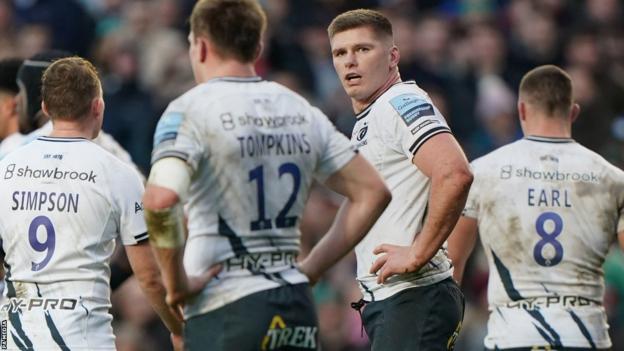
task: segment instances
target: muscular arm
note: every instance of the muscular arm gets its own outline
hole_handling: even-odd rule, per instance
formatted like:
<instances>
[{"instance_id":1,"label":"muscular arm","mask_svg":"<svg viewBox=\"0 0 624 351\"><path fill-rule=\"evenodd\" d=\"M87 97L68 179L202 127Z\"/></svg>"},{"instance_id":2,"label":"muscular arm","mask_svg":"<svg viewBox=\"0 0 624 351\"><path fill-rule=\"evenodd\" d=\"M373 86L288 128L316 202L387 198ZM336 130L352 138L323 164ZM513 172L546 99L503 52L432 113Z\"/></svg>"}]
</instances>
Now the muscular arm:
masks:
<instances>
[{"instance_id":1,"label":"muscular arm","mask_svg":"<svg viewBox=\"0 0 624 351\"><path fill-rule=\"evenodd\" d=\"M427 216L422 230L409 248L385 244L379 246L375 249L374 254L385 253L372 265L371 272L381 271L378 275L378 282L384 282L390 275L417 271L429 262L447 238L454 226L465 204L470 186L473 178L467 161L460 147L452 135L447 133L442 133L431 137L420 149L411 161L431 180L431 187L429 199Z\"/></svg>"},{"instance_id":2,"label":"muscular arm","mask_svg":"<svg viewBox=\"0 0 624 351\"><path fill-rule=\"evenodd\" d=\"M449 257L452 261L454 268L453 277L458 284L461 284L465 268L466 263L474 248L477 236L477 219L461 216L448 239L448 251Z\"/></svg>"},{"instance_id":3,"label":"muscular arm","mask_svg":"<svg viewBox=\"0 0 624 351\"><path fill-rule=\"evenodd\" d=\"M333 190L347 197L340 209L331 228L301 264L300 268L310 279L313 284L324 272L352 249L362 239L379 217L390 201L391 195L389 191L375 169L361 156L359 154L342 169L334 174L326 181L326 185Z\"/></svg>"},{"instance_id":4,"label":"muscular arm","mask_svg":"<svg viewBox=\"0 0 624 351\"><path fill-rule=\"evenodd\" d=\"M163 277L164 285L167 292L166 302L177 312L187 298L200 292L203 288L219 271L219 266L209 268L202 276L189 278L183 266L183 259L185 240L185 234L183 212L179 194L187 194L190 182L190 170L184 161L173 158L166 158L155 163L152 169L143 199L146 223L150 234L150 241Z\"/></svg>"},{"instance_id":5,"label":"muscular arm","mask_svg":"<svg viewBox=\"0 0 624 351\"><path fill-rule=\"evenodd\" d=\"M172 334L181 335L182 331L182 323L180 319L172 313L165 301L166 292L161 280L161 276L156 262L150 247L147 241L134 245L130 245L125 247L129 262L142 290L147 297L151 305L160 317Z\"/></svg>"}]
</instances>

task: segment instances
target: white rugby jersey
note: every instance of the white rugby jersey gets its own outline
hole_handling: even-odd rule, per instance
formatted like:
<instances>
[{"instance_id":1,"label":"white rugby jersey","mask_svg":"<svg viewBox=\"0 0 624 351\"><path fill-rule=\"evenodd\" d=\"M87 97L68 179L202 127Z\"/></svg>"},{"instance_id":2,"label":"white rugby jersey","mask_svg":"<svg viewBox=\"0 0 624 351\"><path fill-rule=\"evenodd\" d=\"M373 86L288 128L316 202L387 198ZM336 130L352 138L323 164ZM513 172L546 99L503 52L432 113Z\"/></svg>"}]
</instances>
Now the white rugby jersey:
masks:
<instances>
[{"instance_id":1,"label":"white rugby jersey","mask_svg":"<svg viewBox=\"0 0 624 351\"><path fill-rule=\"evenodd\" d=\"M451 133L443 117L433 105L427 94L412 81L394 84L370 105L356 116L357 121L354 127L351 140L361 153L381 174L392 194L392 201L363 240L356 247L358 281L365 300L372 301L384 299L400 291L411 287L429 285L450 277L452 273L451 266L444 249L440 249L428 264L417 272L392 276L382 286L376 283L377 276L368 272L376 258L373 252L374 248L382 243L409 246L423 227L430 189L430 179L412 163L412 159L422 145L431 137L440 133Z\"/></svg>"},{"instance_id":2,"label":"white rugby jersey","mask_svg":"<svg viewBox=\"0 0 624 351\"><path fill-rule=\"evenodd\" d=\"M473 162L474 180L464 213L466 217L476 218L481 239L490 267L488 298L491 314L485 346L489 348L524 347L538 345L601 348L610 347L605 314L602 305L604 286L602 265L617 232L624 230L624 172L611 165L600 156L570 139L535 137L531 136L501 148Z\"/></svg>"},{"instance_id":3,"label":"white rugby jersey","mask_svg":"<svg viewBox=\"0 0 624 351\"><path fill-rule=\"evenodd\" d=\"M206 312L255 292L273 288L286 283L304 283L308 279L295 268L295 258L299 251L300 233L298 226L313 178L322 181L346 165L356 153L346 137L340 134L323 114L298 95L277 83L265 81L258 77L242 78L225 78L211 80L194 88L171 103L158 123L154 138L153 162L166 157L176 157L186 161L193 171L187 206L189 234L185 249L184 266L189 275L199 275L218 262L225 262L219 279L214 279L197 299L186 305L186 317Z\"/></svg>"},{"instance_id":4,"label":"white rugby jersey","mask_svg":"<svg viewBox=\"0 0 624 351\"><path fill-rule=\"evenodd\" d=\"M109 269L108 262L115 246L115 238L120 237L123 245L132 245L147 239L141 201L143 185L136 171L99 146L84 138L41 137L7 155L0 163L0 235L5 256L7 289L5 294L21 307L21 312L17 313L15 307L0 307L1 320L8 319L16 335L12 340L27 345L29 340L34 343L35 349L58 348L62 339L69 348L112 348L114 339L107 310L110 306ZM73 324L60 319L82 321ZM46 344L44 340L57 343ZM95 343L104 340L104 344Z\"/></svg>"}]
</instances>

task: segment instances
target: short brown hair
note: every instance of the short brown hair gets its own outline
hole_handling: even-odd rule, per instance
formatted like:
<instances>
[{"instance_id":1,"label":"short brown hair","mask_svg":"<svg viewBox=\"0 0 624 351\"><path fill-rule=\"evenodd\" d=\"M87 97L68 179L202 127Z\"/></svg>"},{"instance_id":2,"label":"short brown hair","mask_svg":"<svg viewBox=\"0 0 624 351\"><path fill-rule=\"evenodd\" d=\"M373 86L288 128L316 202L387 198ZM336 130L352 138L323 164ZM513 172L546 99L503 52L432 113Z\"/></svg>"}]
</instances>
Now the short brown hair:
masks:
<instances>
[{"instance_id":1,"label":"short brown hair","mask_svg":"<svg viewBox=\"0 0 624 351\"><path fill-rule=\"evenodd\" d=\"M249 0L200 0L195 4L190 18L191 30L195 36L202 35L207 37L216 46L218 54L224 57L231 57L245 63L252 62L257 58L263 33L266 27L266 15L257 1Z\"/></svg>"},{"instance_id":2,"label":"short brown hair","mask_svg":"<svg viewBox=\"0 0 624 351\"><path fill-rule=\"evenodd\" d=\"M544 65L536 68L525 74L521 81L519 90L521 95L526 102L545 112L549 116L555 116L566 115L569 113L573 103L573 91L571 78L564 70L554 65Z\"/></svg>"},{"instance_id":3,"label":"short brown hair","mask_svg":"<svg viewBox=\"0 0 624 351\"><path fill-rule=\"evenodd\" d=\"M328 28L328 33L330 40L335 34L360 27L370 27L379 36L387 36L392 37L393 33L392 26L389 20L384 15L377 11L368 9L357 9L342 13L333 19Z\"/></svg>"},{"instance_id":4,"label":"short brown hair","mask_svg":"<svg viewBox=\"0 0 624 351\"><path fill-rule=\"evenodd\" d=\"M55 61L44 71L42 79L42 99L51 118L70 119L79 119L87 115L91 107L92 100L100 96L101 92L101 87L100 82L96 68L88 61L79 57L67 57Z\"/></svg>"}]
</instances>

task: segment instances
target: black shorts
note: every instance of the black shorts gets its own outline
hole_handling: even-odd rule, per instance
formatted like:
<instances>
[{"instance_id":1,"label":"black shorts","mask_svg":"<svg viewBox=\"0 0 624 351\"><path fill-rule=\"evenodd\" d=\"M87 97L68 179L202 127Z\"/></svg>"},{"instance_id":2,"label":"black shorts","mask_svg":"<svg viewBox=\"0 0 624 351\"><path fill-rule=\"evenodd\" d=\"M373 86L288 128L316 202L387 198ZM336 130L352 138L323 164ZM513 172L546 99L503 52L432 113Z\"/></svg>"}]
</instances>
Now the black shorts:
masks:
<instances>
[{"instance_id":1,"label":"black shorts","mask_svg":"<svg viewBox=\"0 0 624 351\"><path fill-rule=\"evenodd\" d=\"M464 311L464 297L460 289L452 279L448 279L432 285L406 289L386 299L368 303L365 307L362 314L363 323L370 340L372 351L414 351L418 350L427 351L452 350L460 330Z\"/></svg>"},{"instance_id":2,"label":"black shorts","mask_svg":"<svg viewBox=\"0 0 624 351\"><path fill-rule=\"evenodd\" d=\"M306 282L305 284L289 285L252 294L208 313L190 318L186 321L184 333L185 349L191 350L232 351L283 350L304 351L315 350L319 349L318 326L318 321L309 286Z\"/></svg>"}]
</instances>

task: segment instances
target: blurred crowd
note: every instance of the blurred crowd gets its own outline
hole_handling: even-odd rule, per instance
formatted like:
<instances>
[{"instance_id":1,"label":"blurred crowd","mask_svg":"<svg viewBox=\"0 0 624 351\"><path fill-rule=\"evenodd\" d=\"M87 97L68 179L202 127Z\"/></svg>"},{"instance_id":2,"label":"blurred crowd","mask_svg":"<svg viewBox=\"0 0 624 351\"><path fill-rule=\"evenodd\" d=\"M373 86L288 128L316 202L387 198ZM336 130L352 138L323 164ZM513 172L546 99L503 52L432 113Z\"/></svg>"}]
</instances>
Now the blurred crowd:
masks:
<instances>
[{"instance_id":1,"label":"blurred crowd","mask_svg":"<svg viewBox=\"0 0 624 351\"><path fill-rule=\"evenodd\" d=\"M379 9L391 18L401 56L400 72L403 80L414 80L427 91L443 114L471 160L521 137L516 111L516 90L523 74L537 65L552 63L567 69L573 79L576 99L582 111L573 131L574 138L620 167L624 166L624 3L617 0L261 0L269 19L264 51L256 69L261 76L281 83L302 94L322 109L342 132L349 136L355 120L348 97L343 92L332 65L326 28L333 17L342 11L362 7ZM153 132L158 118L169 102L195 84L187 55L188 16L194 0L0 0L0 57L29 57L48 48L63 49L87 58L96 64L103 80L106 106L104 129L126 148L143 171L148 172ZM355 260L351 256L336 266L314 289L318 308L323 349L331 351L366 350L368 346L357 313L349 307L349 302L359 300L360 292L354 282ZM119 350L168 350L168 335L143 298L135 282L131 280L114 294L113 309ZM457 350L481 350L488 312L486 303L487 267L484 256L477 252L470 263L463 288L467 298L466 317ZM606 302L615 349L624 348L624 255L616 247L604 265L608 288ZM328 228L341 199L319 186L312 194L302 222L304 255Z\"/></svg>"}]
</instances>

